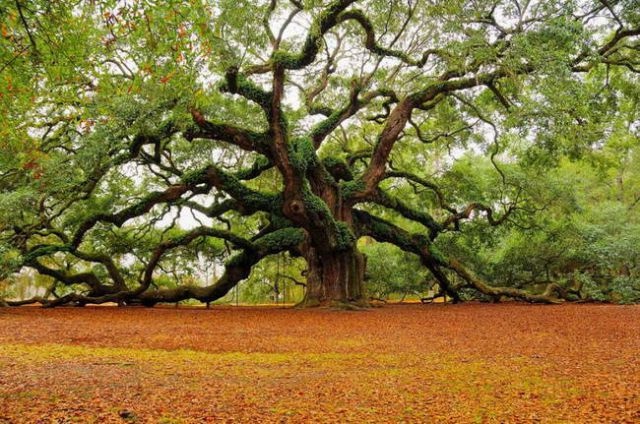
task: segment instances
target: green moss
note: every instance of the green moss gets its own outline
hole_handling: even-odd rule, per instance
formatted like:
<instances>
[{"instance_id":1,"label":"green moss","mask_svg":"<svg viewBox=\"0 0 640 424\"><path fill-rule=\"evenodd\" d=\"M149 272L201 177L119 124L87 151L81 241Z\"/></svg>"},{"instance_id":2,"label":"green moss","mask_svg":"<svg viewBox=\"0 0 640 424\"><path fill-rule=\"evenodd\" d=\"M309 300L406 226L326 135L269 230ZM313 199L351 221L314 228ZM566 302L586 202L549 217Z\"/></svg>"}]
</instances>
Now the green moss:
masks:
<instances>
[{"instance_id":1,"label":"green moss","mask_svg":"<svg viewBox=\"0 0 640 424\"><path fill-rule=\"evenodd\" d=\"M320 36L326 32L329 28L335 24L337 15L345 8L344 2L338 0L331 3L327 5L327 6L318 17L312 26L310 33L314 36Z\"/></svg>"},{"instance_id":2,"label":"green moss","mask_svg":"<svg viewBox=\"0 0 640 424\"><path fill-rule=\"evenodd\" d=\"M275 213L272 214L269 219L271 227L278 228L278 229L292 226L292 222L288 219L280 215L280 212L282 208L281 203L277 206Z\"/></svg>"},{"instance_id":3,"label":"green moss","mask_svg":"<svg viewBox=\"0 0 640 424\"><path fill-rule=\"evenodd\" d=\"M165 196L165 192L156 191L148 194L141 199L137 203L122 211L117 214L121 217L132 217L139 216L149 211L154 204L158 202L158 198L159 199Z\"/></svg>"},{"instance_id":4,"label":"green moss","mask_svg":"<svg viewBox=\"0 0 640 424\"><path fill-rule=\"evenodd\" d=\"M244 180L251 179L256 177L263 171L272 165L269 159L264 156L259 156L250 167L241 169L234 174L235 178L240 180Z\"/></svg>"},{"instance_id":5,"label":"green moss","mask_svg":"<svg viewBox=\"0 0 640 424\"><path fill-rule=\"evenodd\" d=\"M269 210L273 205L273 201L277 198L274 196L264 195L250 190L243 187L246 191L246 194L240 197L241 202L242 202L251 209L258 210Z\"/></svg>"},{"instance_id":6,"label":"green moss","mask_svg":"<svg viewBox=\"0 0 640 424\"><path fill-rule=\"evenodd\" d=\"M343 111L342 110L338 110L331 113L331 115L326 119L322 121L316 125L312 128L310 133L311 137L319 136L321 135L325 135L331 132L339 122Z\"/></svg>"},{"instance_id":7,"label":"green moss","mask_svg":"<svg viewBox=\"0 0 640 424\"><path fill-rule=\"evenodd\" d=\"M338 181L342 180L347 181L353 180L353 175L346 162L346 161L341 158L337 157L327 157L322 160L322 164L326 170L324 178L326 183L333 185Z\"/></svg>"},{"instance_id":8,"label":"green moss","mask_svg":"<svg viewBox=\"0 0 640 424\"><path fill-rule=\"evenodd\" d=\"M415 243L419 246L426 246L430 244L431 240L426 235L420 234L413 234L412 237Z\"/></svg>"},{"instance_id":9,"label":"green moss","mask_svg":"<svg viewBox=\"0 0 640 424\"><path fill-rule=\"evenodd\" d=\"M205 181L206 181L206 176L207 170L206 168L200 169L187 172L184 173L181 180L184 184L191 186L196 185Z\"/></svg>"},{"instance_id":10,"label":"green moss","mask_svg":"<svg viewBox=\"0 0 640 424\"><path fill-rule=\"evenodd\" d=\"M317 219L333 219L331 212L328 207L326 203L319 197L312 192L308 186L303 189L303 200L305 208L308 213L312 213L318 215Z\"/></svg>"},{"instance_id":11,"label":"green moss","mask_svg":"<svg viewBox=\"0 0 640 424\"><path fill-rule=\"evenodd\" d=\"M301 53L295 54L281 50L276 51L272 54L271 61L280 65L288 69L299 69L311 63L322 46L322 35L326 33L330 28L336 24L336 19L338 15L345 7L342 1L336 1L329 4L317 18L312 23L303 47Z\"/></svg>"},{"instance_id":12,"label":"green moss","mask_svg":"<svg viewBox=\"0 0 640 424\"><path fill-rule=\"evenodd\" d=\"M271 103L272 93L264 90L242 74L233 74L218 86L219 90L225 92L237 93L250 100L258 104L263 108L269 108Z\"/></svg>"},{"instance_id":13,"label":"green moss","mask_svg":"<svg viewBox=\"0 0 640 424\"><path fill-rule=\"evenodd\" d=\"M255 164L254 162L254 167L265 167L270 165L271 163L271 161L265 156L261 156L257 158Z\"/></svg>"},{"instance_id":14,"label":"green moss","mask_svg":"<svg viewBox=\"0 0 640 424\"><path fill-rule=\"evenodd\" d=\"M355 244L356 238L355 236L347 224L341 221L335 221L336 229L336 233L335 248L338 250L346 250L350 248Z\"/></svg>"},{"instance_id":15,"label":"green moss","mask_svg":"<svg viewBox=\"0 0 640 424\"><path fill-rule=\"evenodd\" d=\"M310 167L316 166L318 162L318 158L311 140L306 137L293 140L289 145L289 156L292 166L303 175Z\"/></svg>"},{"instance_id":16,"label":"green moss","mask_svg":"<svg viewBox=\"0 0 640 424\"><path fill-rule=\"evenodd\" d=\"M301 55L293 54L287 51L281 50L277 50L272 54L271 58L271 62L279 64L288 69L295 68L301 59Z\"/></svg>"},{"instance_id":17,"label":"green moss","mask_svg":"<svg viewBox=\"0 0 640 424\"><path fill-rule=\"evenodd\" d=\"M428 227L433 236L443 230L442 229L441 225L437 222L426 212L415 210L397 198L389 195L381 191L380 194L380 204L388 208L394 209L403 216L409 219L420 223Z\"/></svg>"},{"instance_id":18,"label":"green moss","mask_svg":"<svg viewBox=\"0 0 640 424\"><path fill-rule=\"evenodd\" d=\"M252 190L241 183L239 179L232 175L227 173L212 165L211 165L209 169L213 168L220 183L220 188L242 203L247 207L253 210L260 210L269 211L274 207L274 203L278 203L279 196L272 194L265 194Z\"/></svg>"},{"instance_id":19,"label":"green moss","mask_svg":"<svg viewBox=\"0 0 640 424\"><path fill-rule=\"evenodd\" d=\"M301 243L304 239L304 231L299 228L288 227L273 232L262 237L256 241L256 247L265 254L277 252L289 248L293 247Z\"/></svg>"},{"instance_id":20,"label":"green moss","mask_svg":"<svg viewBox=\"0 0 640 424\"><path fill-rule=\"evenodd\" d=\"M38 258L39 257L51 255L60 252L71 252L74 248L70 245L50 245L46 246L41 246L34 249L30 252L24 255L24 263L28 263Z\"/></svg>"},{"instance_id":21,"label":"green moss","mask_svg":"<svg viewBox=\"0 0 640 424\"><path fill-rule=\"evenodd\" d=\"M353 197L357 193L365 190L366 186L364 182L360 177L356 179L351 181L345 181L340 184L342 197L346 199Z\"/></svg>"},{"instance_id":22,"label":"green moss","mask_svg":"<svg viewBox=\"0 0 640 424\"><path fill-rule=\"evenodd\" d=\"M386 224L383 220L372 219L369 224L374 237L375 238L381 241L391 242L404 250L415 251L415 243L406 233L397 231L391 226Z\"/></svg>"},{"instance_id":23,"label":"green moss","mask_svg":"<svg viewBox=\"0 0 640 424\"><path fill-rule=\"evenodd\" d=\"M235 255L228 259L225 263L225 267L229 268L242 266L246 261L246 256L244 253L240 253Z\"/></svg>"},{"instance_id":24,"label":"green moss","mask_svg":"<svg viewBox=\"0 0 640 424\"><path fill-rule=\"evenodd\" d=\"M347 165L344 159L337 157L333 156L329 156L322 159L322 162L324 166L328 168L332 168L340 166L344 166L346 167Z\"/></svg>"}]
</instances>

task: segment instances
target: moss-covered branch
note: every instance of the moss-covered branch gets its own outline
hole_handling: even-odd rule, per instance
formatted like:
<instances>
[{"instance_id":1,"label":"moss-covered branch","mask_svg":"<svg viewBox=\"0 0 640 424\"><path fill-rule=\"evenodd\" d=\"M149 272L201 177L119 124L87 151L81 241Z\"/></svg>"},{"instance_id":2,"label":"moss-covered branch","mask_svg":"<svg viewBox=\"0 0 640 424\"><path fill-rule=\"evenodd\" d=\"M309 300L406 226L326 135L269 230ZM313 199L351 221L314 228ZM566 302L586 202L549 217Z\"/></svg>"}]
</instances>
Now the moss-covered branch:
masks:
<instances>
[{"instance_id":1,"label":"moss-covered branch","mask_svg":"<svg viewBox=\"0 0 640 424\"><path fill-rule=\"evenodd\" d=\"M241 169L233 174L239 180L250 180L256 178L266 171L273 168L273 164L271 160L264 156L260 156L254 161L250 167Z\"/></svg>"},{"instance_id":2,"label":"moss-covered branch","mask_svg":"<svg viewBox=\"0 0 640 424\"><path fill-rule=\"evenodd\" d=\"M112 257L105 254L92 253L74 250L73 255L85 261L103 264L102 265L107 269L109 276L113 282L113 287L117 290L126 290L126 285L125 280L122 274L118 268Z\"/></svg>"},{"instance_id":3,"label":"moss-covered branch","mask_svg":"<svg viewBox=\"0 0 640 424\"><path fill-rule=\"evenodd\" d=\"M278 50L274 52L271 58L271 62L283 67L284 69L295 70L304 68L314 61L320 49L322 41L322 37L332 28L339 23L338 17L347 7L356 2L356 0L336 0L329 4L312 23L311 27L306 37L302 50L298 53L293 53L282 50Z\"/></svg>"},{"instance_id":4,"label":"moss-covered branch","mask_svg":"<svg viewBox=\"0 0 640 424\"><path fill-rule=\"evenodd\" d=\"M533 294L521 289L506 287L499 287L493 286L487 283L467 269L458 261L454 259L448 259L444 265L453 271L469 284L469 286L488 296L498 299L502 296L534 303L563 303L568 292L558 284L552 283L548 285L543 293L539 294Z\"/></svg>"},{"instance_id":5,"label":"moss-covered branch","mask_svg":"<svg viewBox=\"0 0 640 424\"><path fill-rule=\"evenodd\" d=\"M374 195L368 199L372 202L378 204L386 208L392 209L407 219L420 223L429 229L431 239L435 239L438 234L443 230L443 227L428 213L411 207L401 200L392 196L380 189L378 189Z\"/></svg>"},{"instance_id":6,"label":"moss-covered branch","mask_svg":"<svg viewBox=\"0 0 640 424\"><path fill-rule=\"evenodd\" d=\"M240 72L237 67L230 67L225 74L225 80L218 88L223 92L228 92L234 94L238 94L257 104L267 113L269 113L273 96L273 93L266 91L250 80L247 76Z\"/></svg>"},{"instance_id":7,"label":"moss-covered branch","mask_svg":"<svg viewBox=\"0 0 640 424\"><path fill-rule=\"evenodd\" d=\"M71 245L75 248L80 245L86 233L99 222L107 222L117 226L121 226L127 221L135 217L140 216L150 211L156 205L162 203L170 203L178 200L184 194L197 185L197 182L192 182L192 184L184 183L172 185L163 191L157 191L149 193L142 199L136 203L116 213L99 213L92 216L81 223L72 238Z\"/></svg>"},{"instance_id":8,"label":"moss-covered branch","mask_svg":"<svg viewBox=\"0 0 640 424\"><path fill-rule=\"evenodd\" d=\"M398 101L396 94L390 90L376 90L368 92L359 97L360 90L355 83L351 88L351 92L349 98L349 104L338 110L332 110L327 118L312 128L310 132L310 136L313 141L314 149L318 149L325 138L332 132L343 122L354 115L373 100L378 97L387 97L390 104Z\"/></svg>"},{"instance_id":9,"label":"moss-covered branch","mask_svg":"<svg viewBox=\"0 0 640 424\"><path fill-rule=\"evenodd\" d=\"M117 290L113 287L102 283L98 277L92 272L70 273L63 270L57 270L44 265L39 260L34 260L29 263L30 266L41 274L51 277L60 282L68 286L76 284L83 284L89 287L93 295L102 295L108 293L112 293Z\"/></svg>"},{"instance_id":10,"label":"moss-covered branch","mask_svg":"<svg viewBox=\"0 0 640 424\"><path fill-rule=\"evenodd\" d=\"M439 207L447 211L451 214L440 223L436 223L439 232L452 226L458 230L460 221L470 218L474 211L479 211L484 213L489 224L493 226L498 226L505 222L516 209L515 202L509 205L501 216L496 219L494 210L490 207L480 202L472 202L460 211L453 207L446 201L443 193L437 185L413 174L402 171L387 171L384 178L400 178L414 182L434 192L438 202ZM403 213L403 216L412 219L408 216Z\"/></svg>"},{"instance_id":11,"label":"moss-covered branch","mask_svg":"<svg viewBox=\"0 0 640 424\"><path fill-rule=\"evenodd\" d=\"M132 293L133 297L139 295L147 290L153 282L153 275L159 263L166 252L176 248L176 247L188 245L196 239L203 237L213 237L229 241L237 247L249 252L257 250L253 243L228 231L207 227L198 227L198 228L185 232L179 236L175 236L161 243L155 248L151 257L145 268L140 287Z\"/></svg>"},{"instance_id":12,"label":"moss-covered branch","mask_svg":"<svg viewBox=\"0 0 640 424\"><path fill-rule=\"evenodd\" d=\"M93 290L88 294L73 293L53 299L38 296L33 298L19 301L3 301L3 305L16 306L37 303L50 307L68 304L97 304L109 302L115 302L133 305L138 304L150 306L160 302L176 302L188 299L193 299L210 302L222 297L241 280L248 277L252 267L266 256L296 248L304 241L305 235L303 230L295 228L285 228L271 232L251 242L227 231L204 227L200 227L165 241L156 248L149 263L146 268L141 285L136 290ZM215 237L227 240L243 250L227 261L224 274L212 285L203 287L191 286L182 286L175 288L160 288L150 289L154 272L166 251L189 244L200 237ZM96 285L93 273L82 273L71 275L44 266L33 264L39 267L38 271L44 274L59 279L67 284L81 284ZM101 285L96 287L102 289L105 287Z\"/></svg>"},{"instance_id":13,"label":"moss-covered branch","mask_svg":"<svg viewBox=\"0 0 640 424\"><path fill-rule=\"evenodd\" d=\"M457 228L460 221L466 219L470 218L474 211L479 211L484 212L490 225L497 226L505 222L516 208L515 204L511 204L501 216L497 218L494 215L493 209L486 205L478 202L473 202L466 206L462 211L453 213L442 223L442 227L446 228L452 225L452 224Z\"/></svg>"},{"instance_id":14,"label":"moss-covered branch","mask_svg":"<svg viewBox=\"0 0 640 424\"><path fill-rule=\"evenodd\" d=\"M193 128L183 135L189 140L199 138L224 141L237 146L244 150L260 152L264 155L269 155L268 142L268 135L265 133L261 133L241 128L228 124L215 123L208 120L197 109L192 109L191 112L194 122L197 124L197 128Z\"/></svg>"},{"instance_id":15,"label":"moss-covered branch","mask_svg":"<svg viewBox=\"0 0 640 424\"><path fill-rule=\"evenodd\" d=\"M360 210L354 210L355 224L359 235L367 235L381 242L386 242L395 245L401 249L408 252L413 253L419 257L423 265L429 269L438 282L443 291L456 302L460 300L460 296L441 269L439 264L442 260L439 251L437 251L428 237L418 234L412 234L397 226L387 221Z\"/></svg>"},{"instance_id":16,"label":"moss-covered branch","mask_svg":"<svg viewBox=\"0 0 640 424\"><path fill-rule=\"evenodd\" d=\"M210 165L199 170L183 174L181 183L173 185L162 191L151 192L138 202L116 213L100 213L92 216L81 223L75 233L70 244L74 248L79 246L87 232L99 222L111 223L116 226L122 226L126 221L149 212L155 205L163 203L178 203L182 196L203 183L207 189L215 187L227 193L242 205L251 210L260 210L269 211L278 205L278 196L262 194L245 186L234 176L213 165ZM41 256L36 252L31 252L32 255ZM49 252L42 252L43 255Z\"/></svg>"},{"instance_id":17,"label":"moss-covered branch","mask_svg":"<svg viewBox=\"0 0 640 424\"><path fill-rule=\"evenodd\" d=\"M455 299L459 299L457 292L450 284L442 269L448 269L454 272L464 280L467 286L474 289L483 294L497 299L503 296L538 303L562 303L567 295L567 291L557 284L550 284L542 294L534 294L517 288L492 286L468 270L457 260L448 258L434 246L428 238L420 235L412 234L380 218L374 216L366 212L357 210L353 213L357 221L357 227L360 235L368 235L379 241L391 243L406 251L411 252L419 256L422 262L432 273L447 294Z\"/></svg>"},{"instance_id":18,"label":"moss-covered branch","mask_svg":"<svg viewBox=\"0 0 640 424\"><path fill-rule=\"evenodd\" d=\"M404 171L394 171L396 170L386 172L384 178L401 178L413 182L422 186L428 189L434 193L436 197L439 207L448 211L452 213L457 213L457 210L452 207L446 200L444 195L441 190L439 186L432 182L418 176L414 174Z\"/></svg>"},{"instance_id":19,"label":"moss-covered branch","mask_svg":"<svg viewBox=\"0 0 640 424\"><path fill-rule=\"evenodd\" d=\"M249 276L252 267L265 257L269 255L296 248L304 239L304 231L296 228L284 228L265 235L251 243L246 249L229 259L226 264L224 274L213 284L205 287L183 286L171 289L163 288L148 290L149 286L129 301L134 303L139 302L148 306L161 302L176 302L188 299L195 299L204 302L211 302L224 296L239 282ZM200 236L194 233L188 237L194 239ZM189 242L188 238L182 238L180 242Z\"/></svg>"}]
</instances>

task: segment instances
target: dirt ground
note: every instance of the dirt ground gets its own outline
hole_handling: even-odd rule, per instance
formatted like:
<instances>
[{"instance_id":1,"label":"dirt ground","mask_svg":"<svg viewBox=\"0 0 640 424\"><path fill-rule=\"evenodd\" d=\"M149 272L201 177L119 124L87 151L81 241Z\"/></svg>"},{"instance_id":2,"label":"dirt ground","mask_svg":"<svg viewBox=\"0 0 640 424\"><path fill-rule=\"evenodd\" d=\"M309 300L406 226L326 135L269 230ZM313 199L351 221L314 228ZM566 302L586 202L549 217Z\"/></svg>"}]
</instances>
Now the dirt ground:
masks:
<instances>
[{"instance_id":1,"label":"dirt ground","mask_svg":"<svg viewBox=\"0 0 640 424\"><path fill-rule=\"evenodd\" d=\"M398 305L357 312L338 311L216 307L211 309L163 308L146 309L105 307L43 309L39 308L0 308L0 423L83 423L320 422L434 422L509 422L640 423L640 306L568 305L559 306L466 304L462 305Z\"/></svg>"}]
</instances>

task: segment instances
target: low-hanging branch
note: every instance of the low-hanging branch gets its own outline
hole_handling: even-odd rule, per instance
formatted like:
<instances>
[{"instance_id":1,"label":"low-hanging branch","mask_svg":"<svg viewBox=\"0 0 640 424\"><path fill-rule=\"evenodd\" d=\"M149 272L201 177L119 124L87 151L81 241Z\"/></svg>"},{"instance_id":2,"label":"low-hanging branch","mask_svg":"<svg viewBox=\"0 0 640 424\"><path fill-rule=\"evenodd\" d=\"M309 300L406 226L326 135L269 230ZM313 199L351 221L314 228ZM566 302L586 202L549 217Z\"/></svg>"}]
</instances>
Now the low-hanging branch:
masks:
<instances>
[{"instance_id":1,"label":"low-hanging branch","mask_svg":"<svg viewBox=\"0 0 640 424\"><path fill-rule=\"evenodd\" d=\"M452 286L443 272L443 268L453 271L463 279L468 286L487 296L498 299L503 296L538 303L561 303L568 298L568 291L557 284L550 283L542 294L535 294L519 289L508 287L498 287L490 285L469 271L457 260L448 258L441 252L427 239L423 235L411 234L389 222L373 216L363 211L356 211L357 223L361 234L370 236L377 240L393 244L404 250L409 251L419 256L424 264L432 273L447 295L455 299L459 299L459 294Z\"/></svg>"},{"instance_id":2,"label":"low-hanging branch","mask_svg":"<svg viewBox=\"0 0 640 424\"><path fill-rule=\"evenodd\" d=\"M145 270L140 286L131 290L104 290L108 286L101 284L95 274L88 272L68 275L50 268L40 266L36 260L31 265L43 274L51 276L67 285L86 283L101 289L85 295L74 293L54 299L40 297L19 301L4 301L8 306L17 306L35 303L40 303L44 306L52 307L68 303L74 303L82 305L90 303L95 304L110 302L123 302L127 304L141 304L149 307L160 302L176 302L188 299L195 299L205 302L211 302L224 296L240 281L248 276L253 266L267 256L297 248L304 240L304 232L298 229L290 228L276 230L250 242L229 232L205 227L195 229L161 243L155 250ZM212 285L202 287L194 286L181 286L173 289L163 288L150 289L155 270L163 256L167 251L186 245L201 237L213 237L228 240L243 249L227 261L224 274Z\"/></svg>"}]
</instances>

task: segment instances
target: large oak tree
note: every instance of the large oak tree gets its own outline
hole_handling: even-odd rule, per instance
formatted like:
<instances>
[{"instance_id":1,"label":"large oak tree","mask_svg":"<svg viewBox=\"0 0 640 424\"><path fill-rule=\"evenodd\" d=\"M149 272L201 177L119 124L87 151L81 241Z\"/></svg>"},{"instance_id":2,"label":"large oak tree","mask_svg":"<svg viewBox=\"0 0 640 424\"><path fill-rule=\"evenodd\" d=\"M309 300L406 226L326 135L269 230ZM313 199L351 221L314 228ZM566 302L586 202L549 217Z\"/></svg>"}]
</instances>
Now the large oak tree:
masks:
<instances>
[{"instance_id":1,"label":"large oak tree","mask_svg":"<svg viewBox=\"0 0 640 424\"><path fill-rule=\"evenodd\" d=\"M46 304L118 302L149 305L194 298L208 303L221 297L250 274L251 268L266 256L287 251L306 260L306 293L302 305L367 304L363 282L367 259L358 251L357 241L365 235L416 254L447 295L459 300L458 289L448 278L455 273L467 286L492 297L508 296L532 301L555 302L566 296L565 288L551 283L543 293L490 285L434 244L441 233L460 230L467 219L484 219L497 226L526 206L525 183L513 180L500 164L542 149L548 156L602 142L619 111L616 91L608 88L612 78L636 81L639 68L640 11L634 1L557 1L305 0L164 2L77 1L49 2L19 0L2 11L0 94L2 103L0 252L5 275L29 267L55 281L46 296L8 304L39 301ZM462 156L465 148L486 153L495 169L497 197L490 200L456 196L439 183L437 162L446 148L454 150L445 162ZM156 282L179 259L216 262L224 259L224 273L210 284L164 287ZM182 228L185 215L198 225ZM414 195L407 195L397 187L412 187Z\"/></svg>"}]
</instances>

